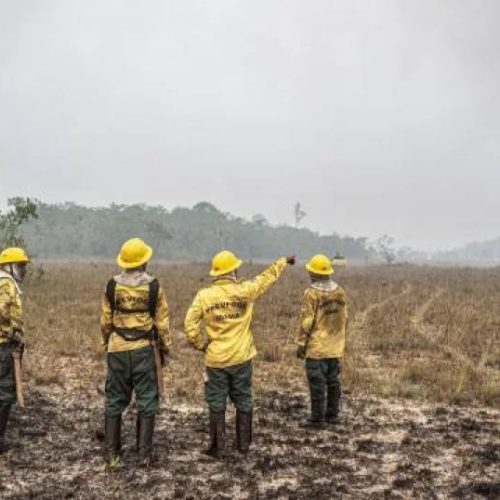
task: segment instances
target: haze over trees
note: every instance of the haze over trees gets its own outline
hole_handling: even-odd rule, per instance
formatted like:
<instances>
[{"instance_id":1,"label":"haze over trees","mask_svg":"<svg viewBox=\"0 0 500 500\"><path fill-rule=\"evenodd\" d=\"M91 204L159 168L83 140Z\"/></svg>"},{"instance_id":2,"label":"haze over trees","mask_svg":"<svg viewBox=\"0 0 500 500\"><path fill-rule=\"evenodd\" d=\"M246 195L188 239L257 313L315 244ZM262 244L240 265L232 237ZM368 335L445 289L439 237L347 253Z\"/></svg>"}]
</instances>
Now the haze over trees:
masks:
<instances>
[{"instance_id":1,"label":"haze over trees","mask_svg":"<svg viewBox=\"0 0 500 500\"><path fill-rule=\"evenodd\" d=\"M211 203L201 202L190 208L179 207L169 211L163 207L140 204L127 206L114 204L108 207L90 208L72 203L50 204L38 202L38 219L27 222L22 229L22 233L33 255L42 258L113 258L125 239L134 236L142 237L155 247L155 256L164 259L206 261L222 248L232 249L246 259L267 260L293 252L300 258L309 258L313 253L323 252L332 257L337 251L351 259L365 260L371 252L366 238L357 238L335 234L321 235L308 229L285 225L275 226L270 224L263 214L256 214L250 221L219 210Z\"/></svg>"},{"instance_id":2,"label":"haze over trees","mask_svg":"<svg viewBox=\"0 0 500 500\"><path fill-rule=\"evenodd\" d=\"M441 261L446 262L475 262L500 263L500 237L498 238L481 242L472 242L462 247L446 251L440 252L434 256Z\"/></svg>"},{"instance_id":3,"label":"haze over trees","mask_svg":"<svg viewBox=\"0 0 500 500\"><path fill-rule=\"evenodd\" d=\"M300 225L299 217L295 217L295 225L272 225L263 214L257 213L248 220L220 210L209 202L200 202L191 208L179 207L169 210L161 206L149 206L145 204L125 205L112 204L107 207L88 207L69 202L49 204L27 198L17 197L8 200L7 209L0 212L0 249L13 245L26 246L34 257L50 259L113 259L124 240L132 236L142 237L155 247L155 255L161 259L170 260L207 261L222 248L232 249L246 259L269 260L294 251L301 260L319 252L332 256L336 254L343 255L352 261L377 263L416 262L482 263L493 264L500 262L500 239L471 243L463 247L431 254L406 247L397 247L392 236L384 235L372 241L364 237L341 236L334 232L328 235L322 235ZM294 207L294 215L306 216L298 202Z\"/></svg>"}]
</instances>

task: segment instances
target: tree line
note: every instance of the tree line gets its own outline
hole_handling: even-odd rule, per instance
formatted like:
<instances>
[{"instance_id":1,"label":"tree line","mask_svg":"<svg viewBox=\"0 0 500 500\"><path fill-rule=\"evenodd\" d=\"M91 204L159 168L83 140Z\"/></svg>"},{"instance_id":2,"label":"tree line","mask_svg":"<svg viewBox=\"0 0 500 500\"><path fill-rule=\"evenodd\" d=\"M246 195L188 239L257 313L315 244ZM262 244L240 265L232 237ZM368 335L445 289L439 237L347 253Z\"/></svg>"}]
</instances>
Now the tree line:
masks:
<instances>
[{"instance_id":1,"label":"tree line","mask_svg":"<svg viewBox=\"0 0 500 500\"><path fill-rule=\"evenodd\" d=\"M169 210L161 206L112 204L106 207L88 207L69 202L52 204L18 198L9 200L9 210L0 214L0 230L4 221L4 234L0 233L1 245L24 242L33 256L40 258L83 258L108 259L114 257L124 240L132 236L141 237L154 246L156 258L172 260L206 261L222 248L231 249L246 259L266 260L295 251L299 258L307 258L319 252L332 256L337 253L356 260L367 260L373 251L366 238L357 238L335 234L323 235L305 228L286 225L271 225L264 216L258 215L249 220L223 212L209 202L201 202L190 208L180 207Z\"/></svg>"}]
</instances>

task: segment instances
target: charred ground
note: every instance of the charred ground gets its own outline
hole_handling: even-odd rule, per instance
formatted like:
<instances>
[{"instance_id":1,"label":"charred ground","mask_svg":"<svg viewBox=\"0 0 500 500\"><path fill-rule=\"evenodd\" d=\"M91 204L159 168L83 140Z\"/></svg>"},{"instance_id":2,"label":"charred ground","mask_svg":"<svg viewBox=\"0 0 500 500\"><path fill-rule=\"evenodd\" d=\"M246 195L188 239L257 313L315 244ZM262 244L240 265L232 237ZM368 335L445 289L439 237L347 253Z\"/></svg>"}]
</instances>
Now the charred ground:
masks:
<instances>
[{"instance_id":1,"label":"charred ground","mask_svg":"<svg viewBox=\"0 0 500 500\"><path fill-rule=\"evenodd\" d=\"M342 423L336 427L317 432L301 429L298 424L307 413L307 397L303 394L270 391L257 397L255 445L245 460L235 452L224 462L212 461L199 452L207 442L205 409L187 406L167 406L159 419L156 433L157 464L149 470L135 469L134 430L134 409L129 410L124 422L124 458L122 470L106 474L101 457L101 439L102 411L98 394L80 393L77 397L45 389L32 393L28 409L14 414L12 437L17 444L0 462L2 498L297 498L497 498L500 493L499 469L500 447L499 412L494 410L422 405L378 398L345 396ZM229 443L233 433L233 422L231 417L228 424Z\"/></svg>"}]
</instances>

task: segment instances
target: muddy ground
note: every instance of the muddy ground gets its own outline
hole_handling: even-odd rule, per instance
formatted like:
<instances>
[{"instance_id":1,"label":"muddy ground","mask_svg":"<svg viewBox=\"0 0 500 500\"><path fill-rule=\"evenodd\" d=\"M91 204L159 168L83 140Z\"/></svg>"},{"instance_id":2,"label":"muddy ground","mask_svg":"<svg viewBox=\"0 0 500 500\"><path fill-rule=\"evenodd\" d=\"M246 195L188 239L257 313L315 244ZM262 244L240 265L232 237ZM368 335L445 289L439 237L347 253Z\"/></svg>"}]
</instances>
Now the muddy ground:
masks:
<instances>
[{"instance_id":1,"label":"muddy ground","mask_svg":"<svg viewBox=\"0 0 500 500\"><path fill-rule=\"evenodd\" d=\"M103 443L98 439L102 421L102 400L99 394L82 391L77 398L54 384L31 391L27 409L14 411L9 434L14 446L0 460L0 498L337 498L500 498L500 412L494 410L420 405L410 402L346 395L343 401L343 422L336 427L317 432L304 430L297 425L306 414L308 400L305 394L271 392L256 395L255 442L248 457L244 460L236 453L224 462L212 461L198 452L207 442L205 409L187 406L165 409L158 420L156 436L157 464L149 470L135 469L133 444L134 410L127 412L124 424L124 467L116 473L105 473L101 456ZM234 429L232 409L228 424L228 441L232 444Z\"/></svg>"}]
</instances>

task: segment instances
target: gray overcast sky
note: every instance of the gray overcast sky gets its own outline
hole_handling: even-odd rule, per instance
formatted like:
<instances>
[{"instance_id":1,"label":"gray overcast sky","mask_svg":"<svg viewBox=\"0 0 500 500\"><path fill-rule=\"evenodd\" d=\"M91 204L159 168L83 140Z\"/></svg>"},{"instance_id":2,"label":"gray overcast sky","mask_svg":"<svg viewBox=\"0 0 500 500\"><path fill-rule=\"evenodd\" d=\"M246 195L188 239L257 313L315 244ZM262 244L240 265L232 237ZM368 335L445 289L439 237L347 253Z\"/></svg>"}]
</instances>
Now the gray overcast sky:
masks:
<instances>
[{"instance_id":1,"label":"gray overcast sky","mask_svg":"<svg viewBox=\"0 0 500 500\"><path fill-rule=\"evenodd\" d=\"M292 204L300 200L308 214L305 224L320 231L373 237L385 233L395 235L397 242L430 250L500 236L498 217L500 210L500 2L493 0L279 0L84 0L0 0L0 203L15 194L32 195L49 202L69 200L92 205L143 202L171 207L207 200L232 213L245 216L263 212L273 223L292 222Z\"/></svg>"}]
</instances>

